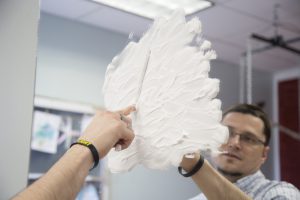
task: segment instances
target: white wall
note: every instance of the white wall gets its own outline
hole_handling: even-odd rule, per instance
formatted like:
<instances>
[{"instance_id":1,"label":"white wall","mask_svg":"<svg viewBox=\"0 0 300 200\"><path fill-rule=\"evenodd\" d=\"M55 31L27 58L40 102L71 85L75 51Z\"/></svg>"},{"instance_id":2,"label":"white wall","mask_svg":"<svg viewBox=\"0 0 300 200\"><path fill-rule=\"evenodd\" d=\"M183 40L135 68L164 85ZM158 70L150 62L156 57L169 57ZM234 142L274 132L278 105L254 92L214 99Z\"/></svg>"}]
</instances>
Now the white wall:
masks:
<instances>
[{"instance_id":1,"label":"white wall","mask_svg":"<svg viewBox=\"0 0 300 200\"><path fill-rule=\"evenodd\" d=\"M1 0L0 3L0 92L0 132L1 136L0 155L1 160L0 169L0 199L8 199L26 186L29 164L30 143L34 88L34 83L36 63L37 35L37 30L39 15L39 0L26 1L12 0Z\"/></svg>"},{"instance_id":2,"label":"white wall","mask_svg":"<svg viewBox=\"0 0 300 200\"><path fill-rule=\"evenodd\" d=\"M127 36L121 35L85 25L43 14L41 18L39 37L39 50L36 93L39 95L49 96L61 99L79 101L103 106L103 98L101 94L101 89L103 82L105 69L107 65L116 54L123 49L127 42ZM154 200L152 199L161 200L169 199L176 200L183 200L198 194L198 188L188 179L182 177L178 174L177 169L172 169L168 171L156 171L146 169L140 166L128 173L122 174L112 175L111 180L111 194L113 200L125 199L136 200ZM219 78L221 81L221 90L219 96L223 102L223 108L226 108L233 104L238 103L239 99L239 77L238 67L231 64L218 61L213 61L211 71L211 77ZM266 73L258 72L254 72L254 78L255 82L253 88L254 102L259 101L266 101L267 111L270 112L271 86L271 75Z\"/></svg>"},{"instance_id":3,"label":"white wall","mask_svg":"<svg viewBox=\"0 0 300 200\"><path fill-rule=\"evenodd\" d=\"M39 29L38 57L37 61L38 63L36 85L36 95L48 96L68 100L92 104L100 106L103 106L102 88L106 67L115 55L121 51L127 42L127 36L110 32L90 26L51 16L52 15L42 14Z\"/></svg>"}]
</instances>

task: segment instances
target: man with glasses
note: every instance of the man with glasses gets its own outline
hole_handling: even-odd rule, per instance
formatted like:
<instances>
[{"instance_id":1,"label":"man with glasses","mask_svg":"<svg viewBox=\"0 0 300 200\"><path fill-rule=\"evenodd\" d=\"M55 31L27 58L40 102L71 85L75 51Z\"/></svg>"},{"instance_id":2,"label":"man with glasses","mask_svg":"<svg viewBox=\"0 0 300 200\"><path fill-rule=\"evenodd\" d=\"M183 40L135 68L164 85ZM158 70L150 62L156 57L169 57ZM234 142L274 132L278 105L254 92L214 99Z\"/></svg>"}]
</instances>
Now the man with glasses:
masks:
<instances>
[{"instance_id":1,"label":"man with glasses","mask_svg":"<svg viewBox=\"0 0 300 200\"><path fill-rule=\"evenodd\" d=\"M284 200L289 199L293 200L300 199L299 190L291 184L284 182L273 181L266 179L260 170L261 165L266 161L269 150L269 144L271 132L270 124L266 115L260 108L253 105L245 104L241 104L233 107L224 113L222 123L229 128L229 139L227 143L221 146L221 153L213 158L213 162L218 172L214 171L207 161L204 161L201 167L195 172L191 176L194 181L199 187L204 192L191 200L214 199L261 199ZM187 172L194 171L195 167L199 162L199 156L193 159L184 158L182 162L181 167ZM237 187L232 188L232 184L228 183L220 177L219 173Z\"/></svg>"}]
</instances>

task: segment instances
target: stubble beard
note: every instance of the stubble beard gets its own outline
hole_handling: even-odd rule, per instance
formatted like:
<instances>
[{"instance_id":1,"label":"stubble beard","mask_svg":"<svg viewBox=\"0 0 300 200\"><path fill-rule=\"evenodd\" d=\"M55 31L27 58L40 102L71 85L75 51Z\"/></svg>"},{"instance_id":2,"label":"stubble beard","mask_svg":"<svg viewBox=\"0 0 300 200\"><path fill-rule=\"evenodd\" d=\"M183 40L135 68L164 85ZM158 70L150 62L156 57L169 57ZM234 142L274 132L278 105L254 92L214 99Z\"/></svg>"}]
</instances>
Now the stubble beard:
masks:
<instances>
[{"instance_id":1,"label":"stubble beard","mask_svg":"<svg viewBox=\"0 0 300 200\"><path fill-rule=\"evenodd\" d=\"M228 177L236 178L244 176L243 175L243 173L239 172L230 172L220 168L221 167L217 167L217 169L223 176Z\"/></svg>"}]
</instances>

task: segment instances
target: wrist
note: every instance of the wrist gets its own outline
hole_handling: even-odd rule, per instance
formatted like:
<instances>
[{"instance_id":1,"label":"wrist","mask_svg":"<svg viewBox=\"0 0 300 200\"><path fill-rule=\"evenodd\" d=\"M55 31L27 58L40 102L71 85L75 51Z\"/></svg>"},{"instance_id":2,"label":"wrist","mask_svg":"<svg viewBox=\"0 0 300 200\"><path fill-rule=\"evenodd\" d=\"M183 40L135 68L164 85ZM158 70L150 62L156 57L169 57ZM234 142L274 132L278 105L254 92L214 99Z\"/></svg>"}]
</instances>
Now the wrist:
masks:
<instances>
[{"instance_id":1,"label":"wrist","mask_svg":"<svg viewBox=\"0 0 300 200\"><path fill-rule=\"evenodd\" d=\"M188 163L189 162L185 161L186 164L183 166L186 168L184 168L180 166L178 167L178 171L182 176L186 177L190 177L196 174L203 166L205 161L204 160L203 156L202 156L199 154L197 154L198 156L195 155L193 160L192 160ZM196 158L198 158L198 161L195 163ZM183 169L185 172L187 173L183 173ZM193 168L192 166L193 164Z\"/></svg>"},{"instance_id":2,"label":"wrist","mask_svg":"<svg viewBox=\"0 0 300 200\"><path fill-rule=\"evenodd\" d=\"M87 165L89 169L92 168L93 164L94 164L94 160L92 155L89 149L84 146L80 145L73 145L72 148L69 148L68 151L69 152L77 156L76 157L76 158Z\"/></svg>"},{"instance_id":3,"label":"wrist","mask_svg":"<svg viewBox=\"0 0 300 200\"><path fill-rule=\"evenodd\" d=\"M94 145L90 142L86 140L82 139L78 139L75 143L71 144L71 146L69 147L76 146L81 146L85 148L86 149L85 151L86 153L86 150L89 150L89 155L92 155L93 160L94 164L92 168L91 169L91 170L97 166L99 162L99 160L100 160L98 151Z\"/></svg>"},{"instance_id":4,"label":"wrist","mask_svg":"<svg viewBox=\"0 0 300 200\"><path fill-rule=\"evenodd\" d=\"M98 131L86 130L83 134L79 139L87 140L88 141L92 143L97 150L100 159L103 158L118 141L118 135L116 134L107 132L107 130Z\"/></svg>"},{"instance_id":5,"label":"wrist","mask_svg":"<svg viewBox=\"0 0 300 200\"><path fill-rule=\"evenodd\" d=\"M184 156L183 157L182 161L180 165L181 168L182 166L182 170L183 169L187 172L191 171L197 163L198 162L200 158L200 154L199 153L195 153L195 156L192 158L188 158Z\"/></svg>"}]
</instances>

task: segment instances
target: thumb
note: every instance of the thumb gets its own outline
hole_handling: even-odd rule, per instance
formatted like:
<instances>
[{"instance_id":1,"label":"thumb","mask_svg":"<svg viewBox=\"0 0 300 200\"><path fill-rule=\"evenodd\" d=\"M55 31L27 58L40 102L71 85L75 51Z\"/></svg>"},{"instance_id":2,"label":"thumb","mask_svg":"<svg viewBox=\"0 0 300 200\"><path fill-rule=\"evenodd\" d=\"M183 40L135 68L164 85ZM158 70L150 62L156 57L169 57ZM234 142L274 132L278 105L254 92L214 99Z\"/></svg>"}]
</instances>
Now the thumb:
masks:
<instances>
[{"instance_id":1,"label":"thumb","mask_svg":"<svg viewBox=\"0 0 300 200\"><path fill-rule=\"evenodd\" d=\"M129 106L121 110L117 111L117 113L127 116L128 115L132 112L136 111L136 110L135 106L131 105L133 106Z\"/></svg>"}]
</instances>

